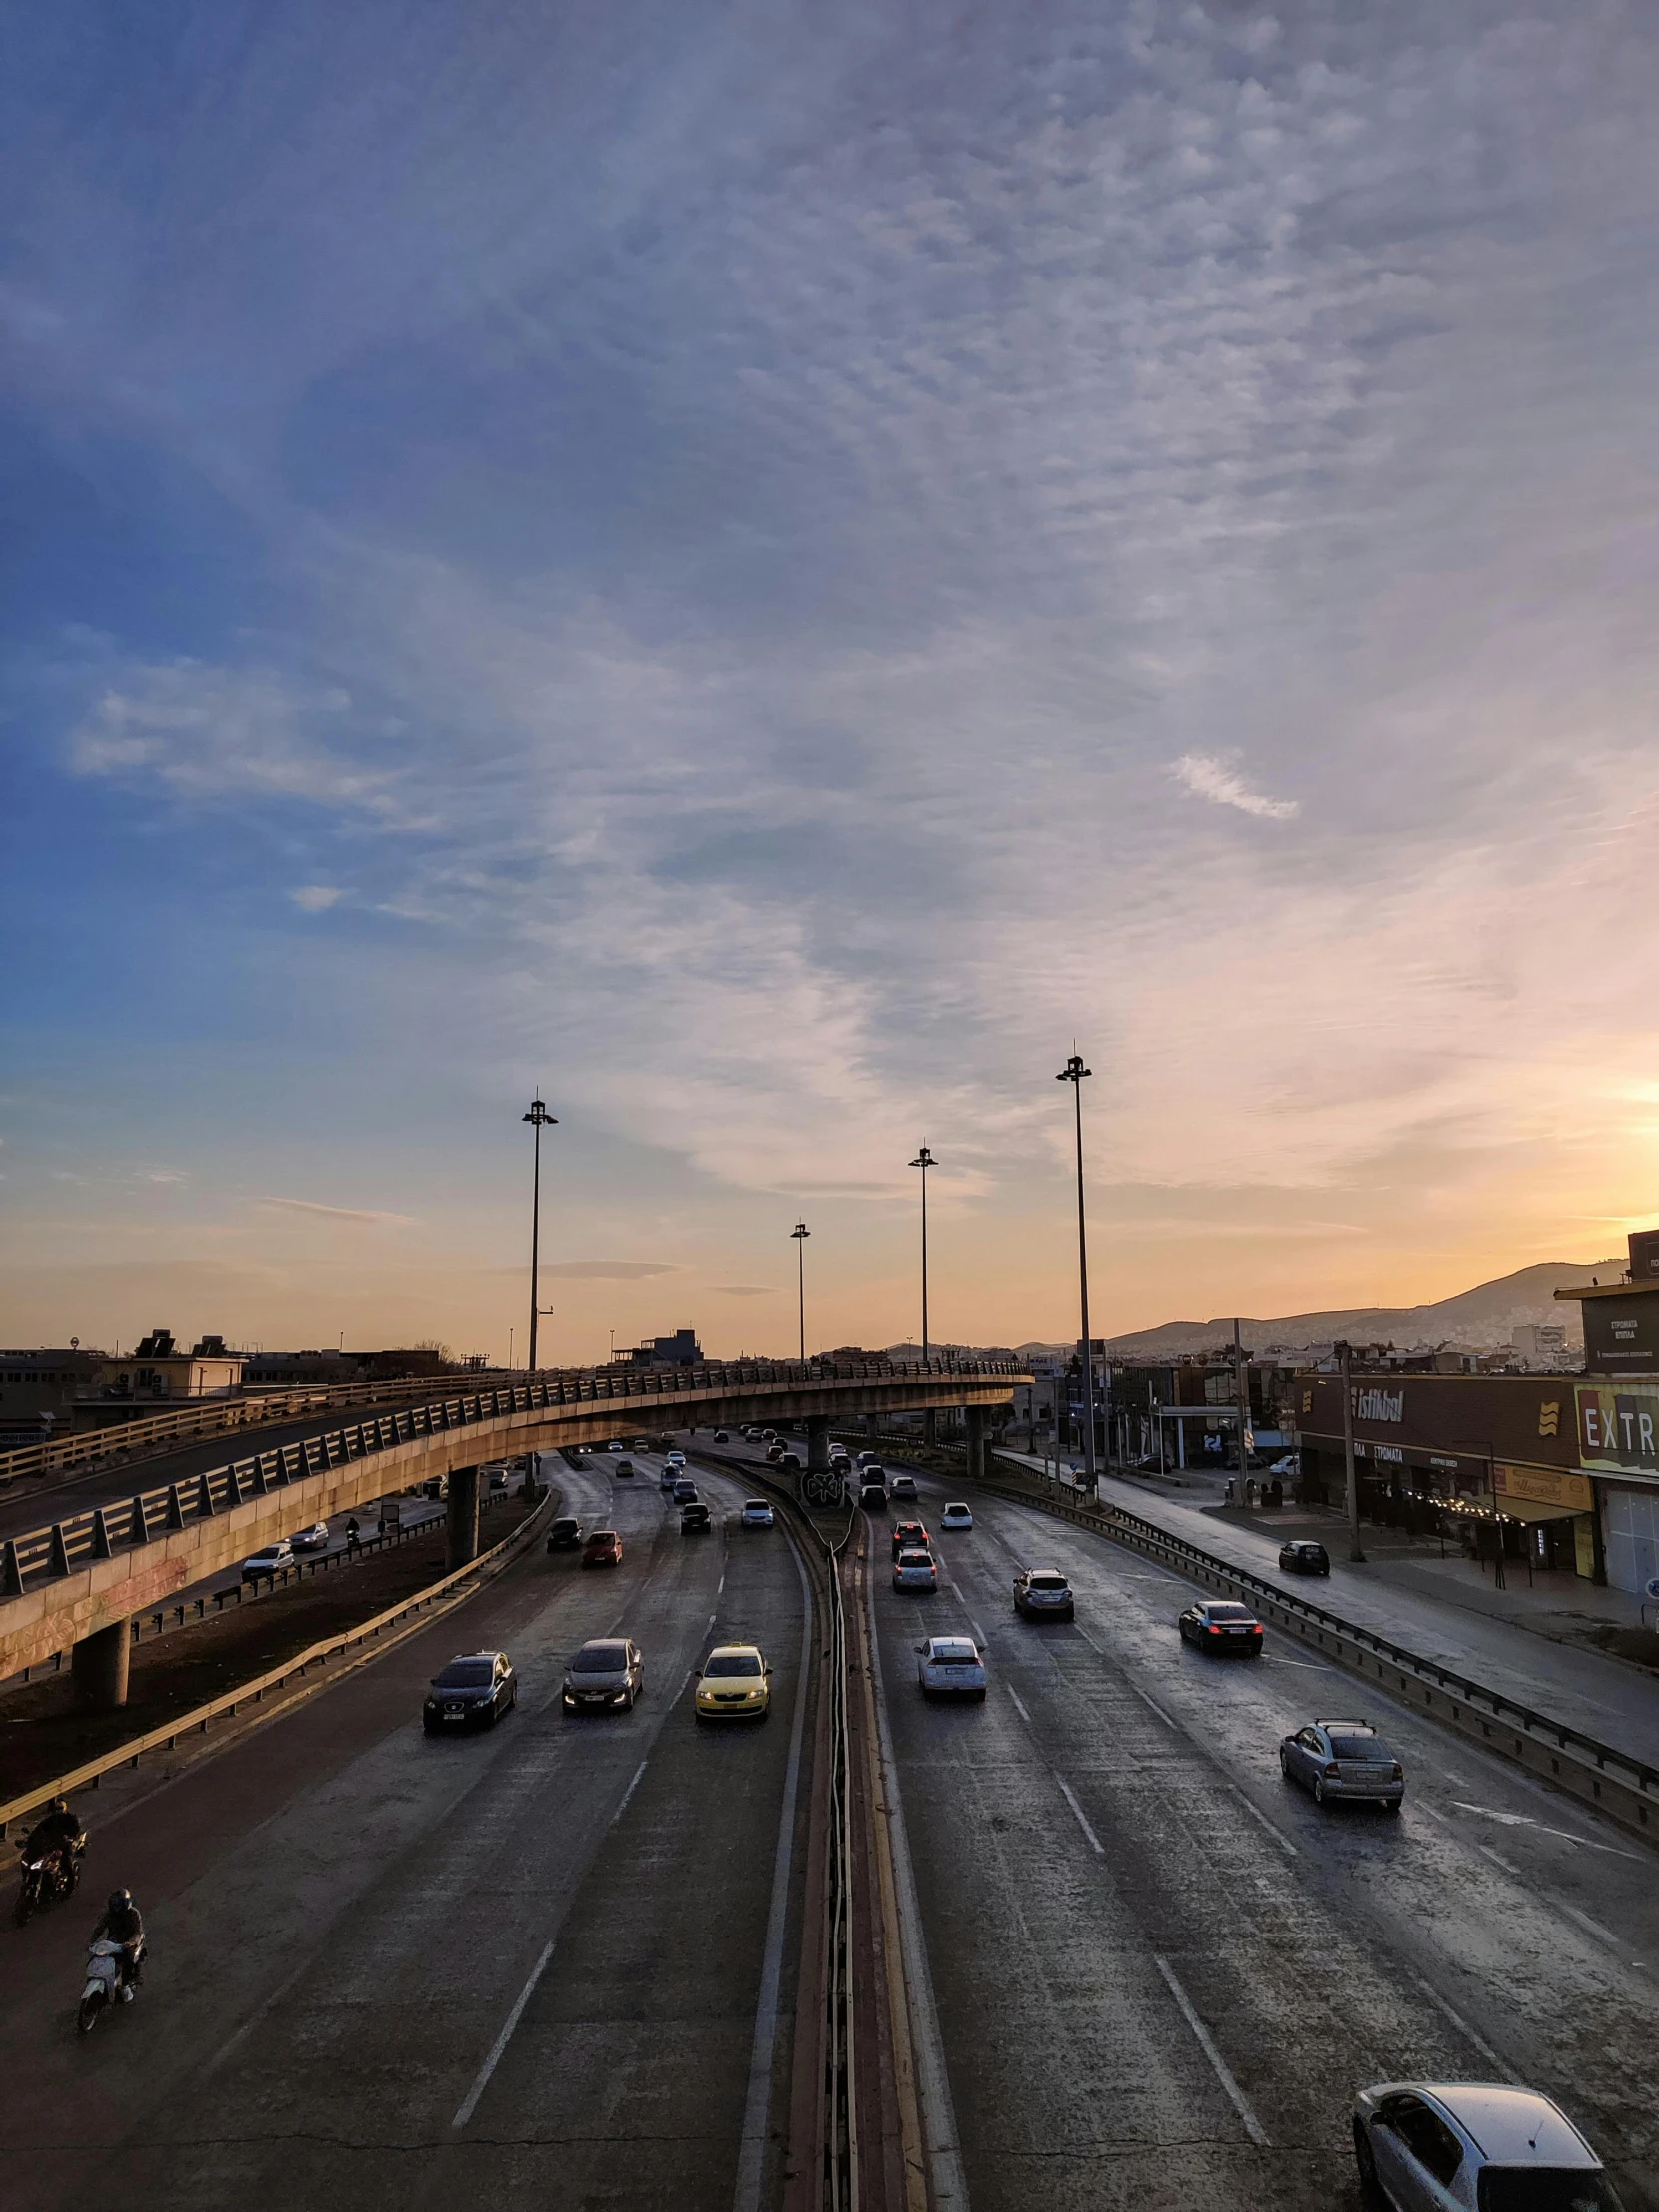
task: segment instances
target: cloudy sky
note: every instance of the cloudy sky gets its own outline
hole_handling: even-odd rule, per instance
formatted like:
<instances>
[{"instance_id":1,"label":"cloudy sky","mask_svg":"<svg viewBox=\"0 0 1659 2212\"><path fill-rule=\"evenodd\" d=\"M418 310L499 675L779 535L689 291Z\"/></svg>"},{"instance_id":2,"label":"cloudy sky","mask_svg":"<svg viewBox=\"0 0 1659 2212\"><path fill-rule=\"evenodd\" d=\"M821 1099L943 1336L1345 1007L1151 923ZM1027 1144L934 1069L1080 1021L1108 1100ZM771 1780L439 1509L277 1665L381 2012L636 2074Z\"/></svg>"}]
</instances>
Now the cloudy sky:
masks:
<instances>
[{"instance_id":1,"label":"cloudy sky","mask_svg":"<svg viewBox=\"0 0 1659 2212\"><path fill-rule=\"evenodd\" d=\"M553 1358L693 1320L712 1350L790 1348L797 1215L808 1220L809 1339L879 1344L918 1327L915 1147L934 1149L934 1335L996 1342L1076 1332L1065 1055L1083 1050L1097 1326L1439 1295L1538 1259L1600 1256L1654 1212L1659 1062L1649 881L1659 830L1655 591L1659 19L1618 0L1249 4L688 6L685 0L67 5L14 17L0 99L0 464L4 469L5 1029L0 1097L5 1341L125 1341L153 1322L271 1344L445 1340L523 1357L529 1134L518 1118L539 1084L560 1122L543 1149Z\"/></svg>"}]
</instances>

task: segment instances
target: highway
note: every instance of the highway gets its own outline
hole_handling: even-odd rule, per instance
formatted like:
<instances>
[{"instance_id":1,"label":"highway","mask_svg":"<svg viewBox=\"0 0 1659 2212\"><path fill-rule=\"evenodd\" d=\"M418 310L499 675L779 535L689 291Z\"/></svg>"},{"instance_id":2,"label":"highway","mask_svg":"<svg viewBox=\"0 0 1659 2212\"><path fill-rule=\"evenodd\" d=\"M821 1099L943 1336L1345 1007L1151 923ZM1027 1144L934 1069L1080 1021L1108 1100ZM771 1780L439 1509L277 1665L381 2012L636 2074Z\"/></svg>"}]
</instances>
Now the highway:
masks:
<instances>
[{"instance_id":1,"label":"highway","mask_svg":"<svg viewBox=\"0 0 1659 2212\"><path fill-rule=\"evenodd\" d=\"M1357 2085L1424 2074L1523 2080L1557 2095L1615 2167L1631 2208L1659 2206L1659 1894L1651 1853L1520 1775L1270 1636L1261 1661L1223 1662L1181 1645L1173 1621L1194 1591L1159 1567L1037 1511L976 1496L973 1532L941 1534L936 1517L950 1486L923 1477L921 1510L945 1569L936 1598L894 1593L879 1525L868 1589L963 2177L972 2203L1016 2212L1057 2203L1181 2211L1209 2202L1289 2212L1358 2205L1346 2107ZM1279 1777L1279 1739L1321 1713L1372 1717L1407 1767L1407 1801L1399 1821L1354 1806L1322 1810ZM923 1633L968 1631L987 1647L991 1689L984 1705L928 1706L916 1688L913 1646ZM1077 1593L1077 1623L1027 1623L1013 1615L1010 1584L1020 1565L1060 1566Z\"/></svg>"},{"instance_id":2,"label":"highway","mask_svg":"<svg viewBox=\"0 0 1659 2212\"><path fill-rule=\"evenodd\" d=\"M778 1869L786 1836L798 1865L805 1788L784 1824L793 1724L805 1680L805 1586L787 1535L729 1525L740 1492L722 1477L699 1477L717 1515L712 1536L684 1538L645 1458L628 1483L599 1456L558 1476L573 1512L624 1534L622 1568L594 1573L538 1548L455 1616L100 1824L97 1798L83 1808L94 1830L82 1899L6 1936L0 2062L7 2088L0 2138L8 2212L44 2212L110 2196L127 2207L433 2206L494 2195L509 2204L728 2207L774 2202L799 1940ZM147 1917L154 1956L140 2000L79 2044L71 2026L87 1928L106 1887L130 1883ZM519 1709L487 1735L426 1740L419 1719L425 1682L457 1648L508 1648L522 1678ZM773 1660L774 1718L759 1729L700 1732L690 1714L689 1679L711 1641L754 1637ZM565 1660L583 1639L610 1631L633 1634L646 1653L647 1693L633 1713L568 1720L556 1703ZM739 2178L746 2114L757 2152ZM766 2035L755 2029L763 1989L771 1993Z\"/></svg>"}]
</instances>

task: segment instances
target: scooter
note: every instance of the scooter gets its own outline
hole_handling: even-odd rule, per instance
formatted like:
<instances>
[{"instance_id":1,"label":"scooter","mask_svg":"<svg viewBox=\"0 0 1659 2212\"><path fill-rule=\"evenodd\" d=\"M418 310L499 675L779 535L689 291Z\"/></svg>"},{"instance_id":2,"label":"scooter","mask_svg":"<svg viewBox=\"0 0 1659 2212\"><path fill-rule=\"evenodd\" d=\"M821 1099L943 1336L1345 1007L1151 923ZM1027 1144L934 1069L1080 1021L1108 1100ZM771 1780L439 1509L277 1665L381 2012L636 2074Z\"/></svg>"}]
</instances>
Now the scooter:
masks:
<instances>
[{"instance_id":1,"label":"scooter","mask_svg":"<svg viewBox=\"0 0 1659 2212\"><path fill-rule=\"evenodd\" d=\"M129 1976L123 1978L124 1946L104 1936L93 1941L89 1949L86 1982L78 2007L77 2030L83 2036L89 2034L105 2011L120 2002L132 2002L136 1995L136 1980L145 1955L145 1944L141 1938Z\"/></svg>"},{"instance_id":2,"label":"scooter","mask_svg":"<svg viewBox=\"0 0 1659 2212\"><path fill-rule=\"evenodd\" d=\"M80 1855L86 1840L84 1835L70 1846L54 1848L35 1860L24 1857L21 1863L19 1892L14 1911L14 1922L19 1927L24 1926L34 1912L73 1894L80 1878Z\"/></svg>"}]
</instances>

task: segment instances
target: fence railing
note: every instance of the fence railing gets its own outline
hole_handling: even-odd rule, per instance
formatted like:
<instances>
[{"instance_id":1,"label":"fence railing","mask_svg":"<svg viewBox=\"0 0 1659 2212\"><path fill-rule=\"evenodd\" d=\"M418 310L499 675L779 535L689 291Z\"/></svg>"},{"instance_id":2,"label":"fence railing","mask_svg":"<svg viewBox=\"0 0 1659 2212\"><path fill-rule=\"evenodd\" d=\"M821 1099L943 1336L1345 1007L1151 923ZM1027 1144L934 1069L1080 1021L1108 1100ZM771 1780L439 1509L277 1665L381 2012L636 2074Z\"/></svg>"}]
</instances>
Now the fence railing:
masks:
<instances>
[{"instance_id":1,"label":"fence railing","mask_svg":"<svg viewBox=\"0 0 1659 2212\"><path fill-rule=\"evenodd\" d=\"M450 1432L519 1412L622 1402L631 1412L741 1393L791 1390L835 1382L927 1381L940 1377L993 1378L1020 1372L997 1364L946 1359L923 1362L843 1361L714 1363L679 1370L603 1371L545 1378L436 1400L333 1429L45 1524L7 1540L0 1555L0 1599L18 1596L42 1581L65 1577L81 1566L235 1509L250 1500L414 1440Z\"/></svg>"}]
</instances>

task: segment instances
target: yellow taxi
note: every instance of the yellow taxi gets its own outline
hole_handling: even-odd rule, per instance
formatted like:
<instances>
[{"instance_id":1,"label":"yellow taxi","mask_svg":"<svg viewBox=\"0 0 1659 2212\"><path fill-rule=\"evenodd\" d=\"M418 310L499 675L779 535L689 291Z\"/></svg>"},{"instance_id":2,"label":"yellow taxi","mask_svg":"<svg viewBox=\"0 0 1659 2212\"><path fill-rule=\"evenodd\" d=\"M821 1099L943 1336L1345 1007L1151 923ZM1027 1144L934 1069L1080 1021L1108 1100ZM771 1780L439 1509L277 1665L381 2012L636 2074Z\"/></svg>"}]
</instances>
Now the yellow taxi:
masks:
<instances>
[{"instance_id":1,"label":"yellow taxi","mask_svg":"<svg viewBox=\"0 0 1659 2212\"><path fill-rule=\"evenodd\" d=\"M698 1720L766 1720L770 1707L770 1667L758 1646L750 1644L732 1644L714 1648L708 1656L698 1679L694 1711Z\"/></svg>"}]
</instances>

